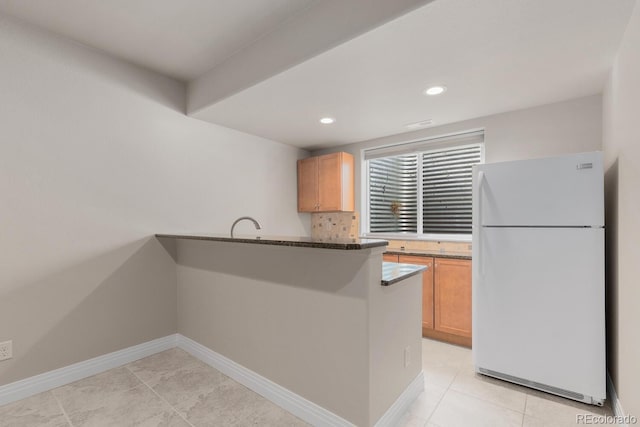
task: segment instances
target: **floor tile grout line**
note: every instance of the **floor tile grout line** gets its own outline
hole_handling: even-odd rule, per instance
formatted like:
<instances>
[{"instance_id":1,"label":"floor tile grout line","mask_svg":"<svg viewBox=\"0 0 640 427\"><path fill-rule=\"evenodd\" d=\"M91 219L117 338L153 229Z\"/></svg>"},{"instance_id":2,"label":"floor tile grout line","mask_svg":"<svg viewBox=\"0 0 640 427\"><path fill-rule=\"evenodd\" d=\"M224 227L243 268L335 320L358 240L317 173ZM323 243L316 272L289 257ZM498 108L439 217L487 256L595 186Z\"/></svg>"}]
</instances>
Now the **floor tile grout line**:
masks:
<instances>
[{"instance_id":1,"label":"floor tile grout line","mask_svg":"<svg viewBox=\"0 0 640 427\"><path fill-rule=\"evenodd\" d=\"M433 410L427 419L425 423L425 427L428 424L438 408L444 397L449 390L447 389L439 399L435 406Z\"/></svg>"},{"instance_id":2,"label":"floor tile grout line","mask_svg":"<svg viewBox=\"0 0 640 427\"><path fill-rule=\"evenodd\" d=\"M60 400L53 391L52 389L51 391L51 395L53 396L57 403L63 415L68 423L70 427L73 427L73 423L71 422L70 418Z\"/></svg>"},{"instance_id":3,"label":"floor tile grout line","mask_svg":"<svg viewBox=\"0 0 640 427\"><path fill-rule=\"evenodd\" d=\"M166 404L182 419L191 427L196 427L186 419L178 410L159 394L149 385L127 366L124 367L139 380L144 385L148 388L160 399Z\"/></svg>"},{"instance_id":4,"label":"floor tile grout line","mask_svg":"<svg viewBox=\"0 0 640 427\"><path fill-rule=\"evenodd\" d=\"M463 375L461 366L458 371L449 384L446 388L445 391L438 401L436 405L427 420L424 426L429 423L431 419L437 410L440 404L446 395L451 391L463 394L464 395L498 407L504 409L521 414L522 414L522 426L524 423L524 417L526 409L526 403L528 394L524 392L514 391L525 395L525 407L522 412L484 399L475 395L470 394L464 391L451 388L455 381L459 375Z\"/></svg>"},{"instance_id":5,"label":"floor tile grout line","mask_svg":"<svg viewBox=\"0 0 640 427\"><path fill-rule=\"evenodd\" d=\"M523 412L522 423L522 427L524 427L525 418L527 405L528 401L529 394L527 392L525 395L525 404Z\"/></svg>"},{"instance_id":6,"label":"floor tile grout line","mask_svg":"<svg viewBox=\"0 0 640 427\"><path fill-rule=\"evenodd\" d=\"M529 394L528 390L518 390L507 387L503 387L497 384L494 384L490 382L486 382L485 384L498 387L506 391L522 394L525 396L525 406L522 411L511 408L499 403L492 401L486 399L482 397L468 392L464 390L448 387L453 391L461 393L467 396L473 397L482 401L488 403L513 411L524 414L526 410L526 406L527 398ZM452 386L459 375L465 375L461 369L456 375L453 380L451 384ZM474 370L474 380L476 373ZM505 382L508 384L512 384L513 383Z\"/></svg>"},{"instance_id":7,"label":"floor tile grout line","mask_svg":"<svg viewBox=\"0 0 640 427\"><path fill-rule=\"evenodd\" d=\"M105 374L110 373L116 370L124 369L135 376L137 380L141 381L141 384L136 384L126 389L122 390L117 390L116 392L123 393L134 389L145 383L143 383L124 363L124 365L118 366L102 372L81 379L55 388L51 390L55 395L55 390L66 388L76 383Z\"/></svg>"},{"instance_id":8,"label":"floor tile grout line","mask_svg":"<svg viewBox=\"0 0 640 427\"><path fill-rule=\"evenodd\" d=\"M450 389L456 392L464 394L466 396L474 398L501 408L516 412L523 415L526 408L527 394L521 391L516 390L512 390L508 388L504 388L504 390L508 390L517 393L523 394L525 397L525 407L521 410L511 408L500 403L495 402L484 398L475 394L472 394L467 391L459 389L454 388Z\"/></svg>"},{"instance_id":9,"label":"floor tile grout line","mask_svg":"<svg viewBox=\"0 0 640 427\"><path fill-rule=\"evenodd\" d=\"M489 400L477 395L473 394L470 393L464 390L456 389L451 389L452 391L463 394L466 396L474 398L486 403L488 403L498 407L519 413L524 413L524 407L523 410L517 410L499 403L497 403L494 401ZM526 409L526 393L525 395L525 407ZM523 392L519 392L515 391L518 393L522 393Z\"/></svg>"},{"instance_id":10,"label":"floor tile grout line","mask_svg":"<svg viewBox=\"0 0 640 427\"><path fill-rule=\"evenodd\" d=\"M433 410L427 419L425 426L428 424L438 408L445 396L449 391L451 386L459 374L462 368L458 366L458 371L449 384L442 395L438 400Z\"/></svg>"}]
</instances>

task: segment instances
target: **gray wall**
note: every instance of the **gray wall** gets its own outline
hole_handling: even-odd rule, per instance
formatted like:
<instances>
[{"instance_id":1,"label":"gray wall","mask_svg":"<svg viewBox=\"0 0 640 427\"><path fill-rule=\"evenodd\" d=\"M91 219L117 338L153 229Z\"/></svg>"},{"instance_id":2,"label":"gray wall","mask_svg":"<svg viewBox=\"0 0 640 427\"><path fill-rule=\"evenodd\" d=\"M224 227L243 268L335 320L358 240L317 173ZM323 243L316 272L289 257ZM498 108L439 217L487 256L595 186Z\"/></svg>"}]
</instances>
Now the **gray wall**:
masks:
<instances>
[{"instance_id":1,"label":"gray wall","mask_svg":"<svg viewBox=\"0 0 640 427\"><path fill-rule=\"evenodd\" d=\"M640 116L640 4L636 4L633 14L627 28L604 94L604 133L606 216L607 263L608 367L623 408L628 413L640 417L640 334L637 329L640 324L640 312L637 305L640 300L638 245L640 238L640 222L637 217L640 212L640 129L638 120Z\"/></svg>"},{"instance_id":2,"label":"gray wall","mask_svg":"<svg viewBox=\"0 0 640 427\"><path fill-rule=\"evenodd\" d=\"M522 110L498 114L417 131L400 134L314 152L313 155L324 154L337 151L345 151L353 154L356 160L356 210L361 212L361 150L367 148L405 142L481 128L485 128L485 162L494 162L559 155L568 153L601 150L602 146L602 104L600 94Z\"/></svg>"},{"instance_id":3,"label":"gray wall","mask_svg":"<svg viewBox=\"0 0 640 427\"><path fill-rule=\"evenodd\" d=\"M159 232L226 232L235 217L252 214L262 222L265 234L308 234L308 216L296 214L296 161L307 152L184 116L185 87L180 83L114 59L96 51L0 16L0 341L13 339L14 359L0 362L0 385L163 336L177 332L177 292L174 260L152 235ZM251 224L241 224L238 232L253 232Z\"/></svg>"}]
</instances>

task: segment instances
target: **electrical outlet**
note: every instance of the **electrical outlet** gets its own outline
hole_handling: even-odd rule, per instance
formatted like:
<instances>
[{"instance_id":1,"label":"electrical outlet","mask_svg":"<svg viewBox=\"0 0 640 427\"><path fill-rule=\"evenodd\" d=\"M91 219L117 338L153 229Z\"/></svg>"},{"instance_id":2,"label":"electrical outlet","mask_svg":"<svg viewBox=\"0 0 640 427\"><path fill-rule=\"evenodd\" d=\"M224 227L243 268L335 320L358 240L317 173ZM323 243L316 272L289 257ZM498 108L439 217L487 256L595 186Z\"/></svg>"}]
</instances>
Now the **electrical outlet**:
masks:
<instances>
[{"instance_id":1,"label":"electrical outlet","mask_svg":"<svg viewBox=\"0 0 640 427\"><path fill-rule=\"evenodd\" d=\"M12 358L12 342L11 340L3 342L0 342L0 361L5 360Z\"/></svg>"},{"instance_id":2,"label":"electrical outlet","mask_svg":"<svg viewBox=\"0 0 640 427\"><path fill-rule=\"evenodd\" d=\"M410 364L410 347L406 347L404 350L404 367L407 368Z\"/></svg>"}]
</instances>

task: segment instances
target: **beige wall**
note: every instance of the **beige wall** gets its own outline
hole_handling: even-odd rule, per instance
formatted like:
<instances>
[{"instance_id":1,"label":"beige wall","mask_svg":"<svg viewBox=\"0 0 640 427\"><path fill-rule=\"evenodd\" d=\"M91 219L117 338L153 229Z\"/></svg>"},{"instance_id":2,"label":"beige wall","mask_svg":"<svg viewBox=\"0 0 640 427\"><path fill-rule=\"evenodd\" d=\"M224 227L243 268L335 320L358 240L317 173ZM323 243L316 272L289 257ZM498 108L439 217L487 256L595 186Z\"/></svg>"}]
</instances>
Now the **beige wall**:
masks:
<instances>
[{"instance_id":1,"label":"beige wall","mask_svg":"<svg viewBox=\"0 0 640 427\"><path fill-rule=\"evenodd\" d=\"M604 123L604 134L606 214L607 258L608 367L624 412L640 417L640 334L638 330L640 323L640 311L638 307L640 299L640 266L638 262L640 235L640 222L637 217L640 211L640 38L640 4L637 4L627 28L604 93L603 111Z\"/></svg>"},{"instance_id":2,"label":"beige wall","mask_svg":"<svg viewBox=\"0 0 640 427\"><path fill-rule=\"evenodd\" d=\"M159 232L226 232L234 219L242 215L256 216L267 234L308 234L308 217L296 214L296 160L306 152L193 119L184 116L185 89L182 84L0 16L0 323L0 341L13 340L15 358L0 363L0 385L176 332L176 277L174 261L152 235ZM253 232L251 224L239 224L238 232Z\"/></svg>"},{"instance_id":3,"label":"beige wall","mask_svg":"<svg viewBox=\"0 0 640 427\"><path fill-rule=\"evenodd\" d=\"M372 424L378 420L422 370L422 273L406 279L393 285L384 287L373 281L369 282L369 307L370 377L370 420ZM409 347L409 365L404 368L404 350Z\"/></svg>"},{"instance_id":4,"label":"beige wall","mask_svg":"<svg viewBox=\"0 0 640 427\"><path fill-rule=\"evenodd\" d=\"M383 247L366 250L347 251L203 241L179 240L177 244L178 262L178 332L359 426L373 425L421 370L421 277L416 276L386 289L380 285ZM403 350L409 346L414 362L406 369L403 363Z\"/></svg>"},{"instance_id":5,"label":"beige wall","mask_svg":"<svg viewBox=\"0 0 640 427\"><path fill-rule=\"evenodd\" d=\"M485 128L485 162L494 162L559 155L568 153L601 150L602 146L602 106L600 94L562 102L521 110L488 116L456 123L434 127L418 131L405 133L353 144L345 145L311 153L315 155L338 151L345 151L354 155L356 162L356 210L361 212L361 149L410 141L481 128ZM361 223L366 220L362 217Z\"/></svg>"}]
</instances>

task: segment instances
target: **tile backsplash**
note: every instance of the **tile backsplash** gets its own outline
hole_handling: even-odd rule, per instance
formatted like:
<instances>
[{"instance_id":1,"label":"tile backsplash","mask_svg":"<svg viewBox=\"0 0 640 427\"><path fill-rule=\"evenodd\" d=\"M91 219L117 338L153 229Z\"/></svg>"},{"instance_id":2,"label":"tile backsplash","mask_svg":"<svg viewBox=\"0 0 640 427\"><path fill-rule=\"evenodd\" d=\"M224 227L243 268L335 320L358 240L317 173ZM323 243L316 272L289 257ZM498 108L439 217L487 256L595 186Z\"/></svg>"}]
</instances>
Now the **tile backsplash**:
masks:
<instances>
[{"instance_id":1,"label":"tile backsplash","mask_svg":"<svg viewBox=\"0 0 640 427\"><path fill-rule=\"evenodd\" d=\"M359 216L357 212L333 212L329 213L311 213L311 233L312 237L326 241L341 239L353 239L358 237L359 233Z\"/></svg>"},{"instance_id":2,"label":"tile backsplash","mask_svg":"<svg viewBox=\"0 0 640 427\"><path fill-rule=\"evenodd\" d=\"M359 235L359 216L357 212L333 212L329 213L311 213L311 237L325 241L348 239L356 239ZM454 253L471 255L471 242L432 241L416 240L396 240L384 239L389 241L388 249L400 249L404 247L405 250L423 250L444 253Z\"/></svg>"}]
</instances>

